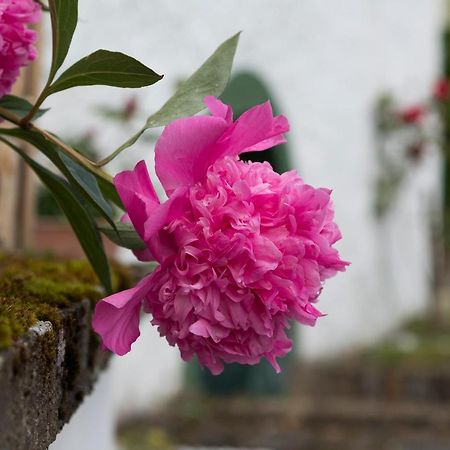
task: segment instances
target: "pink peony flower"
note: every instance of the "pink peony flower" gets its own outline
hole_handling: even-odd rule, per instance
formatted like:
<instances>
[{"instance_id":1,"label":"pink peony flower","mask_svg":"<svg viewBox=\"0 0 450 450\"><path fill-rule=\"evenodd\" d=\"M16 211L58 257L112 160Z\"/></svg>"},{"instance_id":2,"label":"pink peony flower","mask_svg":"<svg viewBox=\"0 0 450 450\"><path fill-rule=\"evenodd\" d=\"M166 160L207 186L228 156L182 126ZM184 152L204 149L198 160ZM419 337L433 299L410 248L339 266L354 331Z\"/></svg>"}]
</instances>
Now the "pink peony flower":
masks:
<instances>
[{"instance_id":1,"label":"pink peony flower","mask_svg":"<svg viewBox=\"0 0 450 450\"><path fill-rule=\"evenodd\" d=\"M172 346L178 346L183 360L189 360L195 355L214 374L220 374L225 363L257 364L264 356L279 371L276 358L285 356L291 350L291 342L286 333L291 319L312 326L321 314L314 306L325 280L346 267L333 245L341 236L333 217L330 190L309 186L293 171L281 175L274 172L269 163L247 163L238 159L239 153L265 149L284 142L283 134L290 128L284 116L273 117L269 102L250 109L233 123L231 108L210 96L204 100L213 115L178 119L166 127L156 145L156 171L169 198L161 205L151 182L144 162L138 163L134 170L120 173L115 178L115 185L128 212L126 219L131 221L149 249L137 255L141 260L155 260L161 264L134 288L103 299L96 308L92 325L107 348L120 355L127 353L139 335L139 317L141 306L152 315L152 322Z\"/></svg>"},{"instance_id":2,"label":"pink peony flower","mask_svg":"<svg viewBox=\"0 0 450 450\"><path fill-rule=\"evenodd\" d=\"M26 65L36 57L37 53L34 44L36 40L36 32L28 28L29 24L38 22L41 14L41 8L38 3L32 0L0 0L0 98L10 92L14 83L19 75L20 68Z\"/></svg>"}]
</instances>

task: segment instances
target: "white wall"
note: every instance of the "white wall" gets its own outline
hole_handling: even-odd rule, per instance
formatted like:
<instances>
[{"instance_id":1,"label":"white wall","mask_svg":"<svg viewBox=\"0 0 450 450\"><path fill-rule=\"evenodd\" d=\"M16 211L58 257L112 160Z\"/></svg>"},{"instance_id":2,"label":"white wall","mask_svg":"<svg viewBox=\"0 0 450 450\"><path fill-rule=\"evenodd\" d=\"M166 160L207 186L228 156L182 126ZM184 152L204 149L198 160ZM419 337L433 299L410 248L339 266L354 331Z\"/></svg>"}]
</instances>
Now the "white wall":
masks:
<instances>
[{"instance_id":1,"label":"white wall","mask_svg":"<svg viewBox=\"0 0 450 450\"><path fill-rule=\"evenodd\" d=\"M147 112L155 111L171 93L177 80L188 75L225 39L239 30L244 30L236 59L236 69L249 68L260 72L272 88L283 113L290 119L292 130L289 136L296 166L307 182L333 188L338 220L344 236L340 247L343 257L353 262L348 272L329 282L318 306L329 315L313 329L301 330L299 352L311 358L333 354L376 339L392 328L403 318L426 307L430 272L426 206L437 179L437 163L431 159L414 176L414 182L407 182L399 208L380 226L374 222L371 210L375 169L371 112L379 93L389 90L405 102L416 101L427 95L439 69L439 52L441 0L245 0L211 1L201 0L80 0L80 23L69 58L69 63L100 47L124 51L133 55L166 76L162 82L137 94ZM155 331L147 331L135 352L113 366L118 375L113 394L122 408L128 409L127 396L141 397L140 406L159 401L162 387L168 383L173 391L179 382L181 364L176 353L157 337ZM101 103L120 104L131 92L105 88L81 88L56 95L47 102L54 108L41 122L64 137L100 124L92 107ZM111 169L130 167L144 155L151 158L150 144L137 146L122 155ZM103 129L98 140L107 154L126 137L122 130L109 126ZM48 61L50 52L48 48L43 58Z\"/></svg>"},{"instance_id":2,"label":"white wall","mask_svg":"<svg viewBox=\"0 0 450 450\"><path fill-rule=\"evenodd\" d=\"M116 418L111 396L112 386L112 377L111 373L104 373L100 377L92 394L86 398L81 406L75 413L68 424L65 425L62 431L54 442L49 446L49 450L115 450L116 446L115 440Z\"/></svg>"}]
</instances>

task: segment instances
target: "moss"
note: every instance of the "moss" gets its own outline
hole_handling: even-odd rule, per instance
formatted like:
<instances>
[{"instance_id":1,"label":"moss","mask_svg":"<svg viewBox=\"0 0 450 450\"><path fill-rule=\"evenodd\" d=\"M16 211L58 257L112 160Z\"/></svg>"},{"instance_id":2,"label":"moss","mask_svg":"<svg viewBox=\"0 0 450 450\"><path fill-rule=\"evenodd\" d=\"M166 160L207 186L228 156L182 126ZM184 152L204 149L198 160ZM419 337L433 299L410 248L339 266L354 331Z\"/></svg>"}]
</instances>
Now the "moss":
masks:
<instances>
[{"instance_id":1,"label":"moss","mask_svg":"<svg viewBox=\"0 0 450 450\"><path fill-rule=\"evenodd\" d=\"M127 450L140 450L144 449L149 450L173 450L176 448L175 444L167 433L162 427L152 426L149 427L143 424L139 424L129 426L121 431L118 437L121 447Z\"/></svg>"},{"instance_id":2,"label":"moss","mask_svg":"<svg viewBox=\"0 0 450 450\"><path fill-rule=\"evenodd\" d=\"M3 342L4 347L5 346L9 346L12 344L13 340L13 333L10 322L7 317L0 317L0 349Z\"/></svg>"},{"instance_id":3,"label":"moss","mask_svg":"<svg viewBox=\"0 0 450 450\"><path fill-rule=\"evenodd\" d=\"M0 350L10 346L38 321L50 321L56 334L61 324L61 309L67 307L72 303L88 298L93 304L103 297L103 292L93 271L88 263L84 261L58 261L48 258L26 258L0 253ZM129 284L129 276L124 268L114 264L113 269L113 283L116 290L126 288ZM55 334L48 339L55 338ZM55 347L50 344L49 348Z\"/></svg>"},{"instance_id":4,"label":"moss","mask_svg":"<svg viewBox=\"0 0 450 450\"><path fill-rule=\"evenodd\" d=\"M51 361L54 361L57 355L57 337L55 332L51 332L53 333L47 333L46 338L42 343L42 349L44 357L48 363L49 367Z\"/></svg>"}]
</instances>

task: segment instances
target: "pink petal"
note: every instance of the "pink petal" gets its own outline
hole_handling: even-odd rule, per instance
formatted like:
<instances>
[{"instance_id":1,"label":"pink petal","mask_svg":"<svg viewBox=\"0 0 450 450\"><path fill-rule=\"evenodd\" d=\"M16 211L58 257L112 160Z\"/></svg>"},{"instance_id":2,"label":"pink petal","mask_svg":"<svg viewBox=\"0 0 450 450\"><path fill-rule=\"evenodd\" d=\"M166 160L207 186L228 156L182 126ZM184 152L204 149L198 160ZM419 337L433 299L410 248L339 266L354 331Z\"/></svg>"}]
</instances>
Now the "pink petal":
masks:
<instances>
[{"instance_id":1,"label":"pink petal","mask_svg":"<svg viewBox=\"0 0 450 450\"><path fill-rule=\"evenodd\" d=\"M151 202L155 203L159 203L159 199L153 186L147 169L145 161L138 162L133 170L121 172L114 177L114 182L115 186L118 191L121 198L125 205L132 200L132 197L137 194Z\"/></svg>"},{"instance_id":2,"label":"pink petal","mask_svg":"<svg viewBox=\"0 0 450 450\"><path fill-rule=\"evenodd\" d=\"M276 269L282 257L282 254L275 244L269 239L262 236L260 236L253 241L253 255L255 259L255 263L245 277L245 282L251 283L261 279L266 275L268 271L271 271Z\"/></svg>"},{"instance_id":3,"label":"pink petal","mask_svg":"<svg viewBox=\"0 0 450 450\"><path fill-rule=\"evenodd\" d=\"M199 319L189 327L189 331L194 334L201 337L208 338L210 337L216 343L221 342L219 341L229 334L229 331L222 328L221 326L213 324L204 319Z\"/></svg>"},{"instance_id":4,"label":"pink petal","mask_svg":"<svg viewBox=\"0 0 450 450\"><path fill-rule=\"evenodd\" d=\"M157 232L170 222L182 215L186 208L188 201L186 188L179 188L174 191L169 199L164 203L153 208L150 215L147 216L147 219L144 224L144 234L143 238L146 242L152 238Z\"/></svg>"},{"instance_id":5,"label":"pink petal","mask_svg":"<svg viewBox=\"0 0 450 450\"><path fill-rule=\"evenodd\" d=\"M171 221L179 217L185 210L188 201L186 188L180 188L173 192L172 196L164 203L160 204L159 200L152 184L144 161L140 161L132 171L125 171L118 174L114 179L115 186L128 213L122 217L122 221L131 221L141 238L145 241L149 248L149 250L138 251L134 254L142 261L156 260L160 261L162 257L161 251L158 247L158 242L153 239L156 234L166 225Z\"/></svg>"},{"instance_id":6,"label":"pink petal","mask_svg":"<svg viewBox=\"0 0 450 450\"><path fill-rule=\"evenodd\" d=\"M117 354L122 356L130 351L131 345L140 336L139 325L139 318L141 305L147 293L150 288L152 277L148 275L140 281L136 287L109 296L97 303L92 321L92 325L95 332L101 336L105 347Z\"/></svg>"},{"instance_id":7,"label":"pink petal","mask_svg":"<svg viewBox=\"0 0 450 450\"><path fill-rule=\"evenodd\" d=\"M123 171L114 177L114 184L121 199L126 209L128 216L141 238L145 240L145 232L144 225L148 217L152 215L152 210L158 207L160 203L154 188L152 184L144 161L140 161L132 171Z\"/></svg>"},{"instance_id":8,"label":"pink petal","mask_svg":"<svg viewBox=\"0 0 450 450\"><path fill-rule=\"evenodd\" d=\"M283 255L276 245L273 242L273 241L263 236L258 236L253 242L253 253L256 260L256 267L261 268L265 271L274 270L278 265Z\"/></svg>"},{"instance_id":9,"label":"pink petal","mask_svg":"<svg viewBox=\"0 0 450 450\"><path fill-rule=\"evenodd\" d=\"M194 323L189 327L189 331L194 334L205 338L209 337L208 325L207 321L203 319L200 319Z\"/></svg>"},{"instance_id":10,"label":"pink petal","mask_svg":"<svg viewBox=\"0 0 450 450\"><path fill-rule=\"evenodd\" d=\"M225 104L214 96L208 96L204 98L204 102L213 116L219 117L225 119L227 123L231 124L233 117L233 112L231 106Z\"/></svg>"},{"instance_id":11,"label":"pink petal","mask_svg":"<svg viewBox=\"0 0 450 450\"><path fill-rule=\"evenodd\" d=\"M227 128L227 122L221 117L199 116L175 120L166 127L155 145L155 160L156 172L166 192L169 196L176 188L190 186L203 179L209 166L217 159L214 149L214 145Z\"/></svg>"},{"instance_id":12,"label":"pink petal","mask_svg":"<svg viewBox=\"0 0 450 450\"><path fill-rule=\"evenodd\" d=\"M260 151L285 142L283 134L289 130L289 124L287 120L284 116L273 117L272 109L269 101L252 108L243 114L236 122L229 138L228 147L226 154L231 155L237 155L244 152L253 151Z\"/></svg>"},{"instance_id":13,"label":"pink petal","mask_svg":"<svg viewBox=\"0 0 450 450\"><path fill-rule=\"evenodd\" d=\"M138 260L142 262L155 261L155 257L151 252L149 249L145 248L146 249L138 249L132 250L133 253Z\"/></svg>"}]
</instances>

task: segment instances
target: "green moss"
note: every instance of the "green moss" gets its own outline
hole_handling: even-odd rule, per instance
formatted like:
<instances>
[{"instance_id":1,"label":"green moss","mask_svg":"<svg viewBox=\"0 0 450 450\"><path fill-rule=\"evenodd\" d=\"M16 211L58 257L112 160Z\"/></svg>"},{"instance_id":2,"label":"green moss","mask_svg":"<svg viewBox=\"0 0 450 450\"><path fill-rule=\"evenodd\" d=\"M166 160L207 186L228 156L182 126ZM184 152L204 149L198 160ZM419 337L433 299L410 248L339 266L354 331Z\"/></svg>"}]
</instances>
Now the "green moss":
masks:
<instances>
[{"instance_id":1,"label":"green moss","mask_svg":"<svg viewBox=\"0 0 450 450\"><path fill-rule=\"evenodd\" d=\"M61 309L86 298L94 303L104 296L95 274L88 263L84 261L56 261L49 258L23 258L15 256L0 254L0 350L10 346L38 321L51 321L55 334L61 325ZM129 284L129 276L124 268L114 264L113 269L113 283L116 290L126 288ZM54 334L48 338L55 340Z\"/></svg>"},{"instance_id":2,"label":"green moss","mask_svg":"<svg viewBox=\"0 0 450 450\"><path fill-rule=\"evenodd\" d=\"M5 317L0 317L0 348L3 342L4 347L5 346L9 346L12 344L13 340L13 333L11 325L9 320Z\"/></svg>"},{"instance_id":3,"label":"green moss","mask_svg":"<svg viewBox=\"0 0 450 450\"><path fill-rule=\"evenodd\" d=\"M125 429L122 429L118 437L121 447L127 450L173 450L176 448L175 444L165 430L161 427L153 426L149 427L144 424L138 424L133 426L129 426Z\"/></svg>"}]
</instances>

